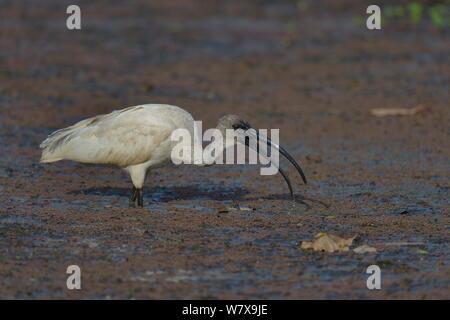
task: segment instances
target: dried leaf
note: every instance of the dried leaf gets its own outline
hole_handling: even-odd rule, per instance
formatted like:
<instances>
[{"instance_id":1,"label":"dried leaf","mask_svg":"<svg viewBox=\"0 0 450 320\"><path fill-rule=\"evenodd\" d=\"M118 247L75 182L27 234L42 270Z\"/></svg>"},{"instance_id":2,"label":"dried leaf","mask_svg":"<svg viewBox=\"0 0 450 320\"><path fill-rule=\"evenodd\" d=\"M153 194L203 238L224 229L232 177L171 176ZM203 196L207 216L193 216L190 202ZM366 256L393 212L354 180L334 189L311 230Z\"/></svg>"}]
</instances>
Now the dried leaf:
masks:
<instances>
[{"instance_id":1,"label":"dried leaf","mask_svg":"<svg viewBox=\"0 0 450 320\"><path fill-rule=\"evenodd\" d=\"M243 211L252 211L256 209L247 206L243 206L239 205L238 208L238 210Z\"/></svg>"},{"instance_id":2,"label":"dried leaf","mask_svg":"<svg viewBox=\"0 0 450 320\"><path fill-rule=\"evenodd\" d=\"M257 209L247 206L238 205L236 206L228 206L223 209L220 210L219 213L226 213L230 211L253 211Z\"/></svg>"},{"instance_id":3,"label":"dried leaf","mask_svg":"<svg viewBox=\"0 0 450 320\"><path fill-rule=\"evenodd\" d=\"M369 253L373 253L377 252L376 248L368 246L369 245L363 244L365 245L358 246L357 248L353 249L354 252L360 254Z\"/></svg>"},{"instance_id":4,"label":"dried leaf","mask_svg":"<svg viewBox=\"0 0 450 320\"><path fill-rule=\"evenodd\" d=\"M408 108L377 108L371 109L371 114L378 117L391 116L409 116L418 114L423 112L427 109L426 108L422 106L416 106L418 107Z\"/></svg>"},{"instance_id":5,"label":"dried leaf","mask_svg":"<svg viewBox=\"0 0 450 320\"><path fill-rule=\"evenodd\" d=\"M301 249L312 249L315 251L323 251L327 252L344 251L349 251L349 248L352 244L356 236L348 239L341 238L337 236L331 235L326 234L328 233L319 233L315 236L315 240L311 242L305 241L301 242Z\"/></svg>"}]
</instances>

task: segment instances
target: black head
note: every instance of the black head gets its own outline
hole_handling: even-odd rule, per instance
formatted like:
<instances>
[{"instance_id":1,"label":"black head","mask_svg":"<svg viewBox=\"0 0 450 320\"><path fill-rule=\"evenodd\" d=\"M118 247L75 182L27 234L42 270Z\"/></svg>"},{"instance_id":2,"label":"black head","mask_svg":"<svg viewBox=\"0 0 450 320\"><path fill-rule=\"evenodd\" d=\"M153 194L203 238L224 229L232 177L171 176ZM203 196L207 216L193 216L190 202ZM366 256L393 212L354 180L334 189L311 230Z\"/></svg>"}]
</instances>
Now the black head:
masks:
<instances>
[{"instance_id":1,"label":"black head","mask_svg":"<svg viewBox=\"0 0 450 320\"><path fill-rule=\"evenodd\" d=\"M237 129L247 130L251 128L250 124L239 117L240 116L235 115L229 114L220 118L218 122L218 126L216 126L220 129L230 129L239 130Z\"/></svg>"}]
</instances>

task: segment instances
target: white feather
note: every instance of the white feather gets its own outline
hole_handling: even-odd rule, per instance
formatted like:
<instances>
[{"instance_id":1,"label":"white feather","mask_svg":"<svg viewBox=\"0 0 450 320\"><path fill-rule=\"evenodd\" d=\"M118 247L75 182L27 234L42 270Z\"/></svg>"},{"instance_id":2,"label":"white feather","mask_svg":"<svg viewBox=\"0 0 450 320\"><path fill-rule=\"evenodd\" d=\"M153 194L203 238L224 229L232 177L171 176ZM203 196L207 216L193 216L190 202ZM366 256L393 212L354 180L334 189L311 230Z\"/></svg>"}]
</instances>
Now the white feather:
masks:
<instances>
[{"instance_id":1,"label":"white feather","mask_svg":"<svg viewBox=\"0 0 450 320\"><path fill-rule=\"evenodd\" d=\"M147 168L166 162L170 159L171 150L173 143L170 139L171 132L178 128L184 128L192 131L194 120L188 112L176 106L155 104L149 104L131 107L83 120L69 127L53 132L39 147L43 149L41 159L43 163L53 162L65 159L85 163L112 164L126 169L130 174L136 188L142 188Z\"/></svg>"}]
</instances>

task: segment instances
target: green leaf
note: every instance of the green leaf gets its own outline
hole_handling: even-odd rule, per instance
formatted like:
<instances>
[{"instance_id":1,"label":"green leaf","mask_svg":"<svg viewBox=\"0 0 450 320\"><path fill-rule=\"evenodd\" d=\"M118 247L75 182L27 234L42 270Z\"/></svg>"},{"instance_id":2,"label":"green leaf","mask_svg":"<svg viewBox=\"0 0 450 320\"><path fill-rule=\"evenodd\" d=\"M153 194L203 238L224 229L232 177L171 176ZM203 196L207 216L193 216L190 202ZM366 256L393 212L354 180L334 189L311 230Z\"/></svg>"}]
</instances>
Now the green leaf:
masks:
<instances>
[{"instance_id":1,"label":"green leaf","mask_svg":"<svg viewBox=\"0 0 450 320\"><path fill-rule=\"evenodd\" d=\"M432 6L429 10L429 13L432 23L435 27L441 28L446 26L446 21L445 16L446 10L446 6L442 5L434 5L436 6Z\"/></svg>"},{"instance_id":2,"label":"green leaf","mask_svg":"<svg viewBox=\"0 0 450 320\"><path fill-rule=\"evenodd\" d=\"M410 20L413 22L411 23L417 24L421 21L423 13L423 8L421 4L417 2L412 2L414 3L409 4L408 8L409 10Z\"/></svg>"}]
</instances>

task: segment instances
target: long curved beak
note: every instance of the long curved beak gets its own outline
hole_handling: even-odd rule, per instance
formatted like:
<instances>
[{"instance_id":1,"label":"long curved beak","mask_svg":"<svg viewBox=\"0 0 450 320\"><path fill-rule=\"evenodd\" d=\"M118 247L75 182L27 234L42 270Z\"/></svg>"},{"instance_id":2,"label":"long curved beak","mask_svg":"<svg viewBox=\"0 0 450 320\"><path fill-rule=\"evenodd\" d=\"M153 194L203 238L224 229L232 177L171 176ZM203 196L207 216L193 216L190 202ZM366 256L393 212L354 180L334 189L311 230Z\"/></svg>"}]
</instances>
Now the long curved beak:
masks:
<instances>
[{"instance_id":1,"label":"long curved beak","mask_svg":"<svg viewBox=\"0 0 450 320\"><path fill-rule=\"evenodd\" d=\"M259 145L260 141L267 144L267 148L274 148L280 153L294 166L301 177L304 183L307 184L307 180L305 175L302 169L297 161L290 155L286 149L279 145L271 141L269 137L261 136L257 130L255 130L256 136L251 130L246 133L250 136L257 141L256 146L257 146L255 151L260 155L259 149ZM285 173L278 164L278 169L280 173L283 177L288 186L291 196L294 197L293 192L292 186L289 178L286 173ZM251 148L252 144L249 143L249 139L245 138L245 145ZM267 155L262 155L265 156Z\"/></svg>"},{"instance_id":2,"label":"long curved beak","mask_svg":"<svg viewBox=\"0 0 450 320\"><path fill-rule=\"evenodd\" d=\"M302 169L298 163L286 150L286 149L281 146L274 143L267 137L264 138L267 140L268 147L270 145L274 147L288 160L292 163L300 175L304 183L307 184L307 180L305 175ZM257 134L258 138L259 140L259 134Z\"/></svg>"}]
</instances>

